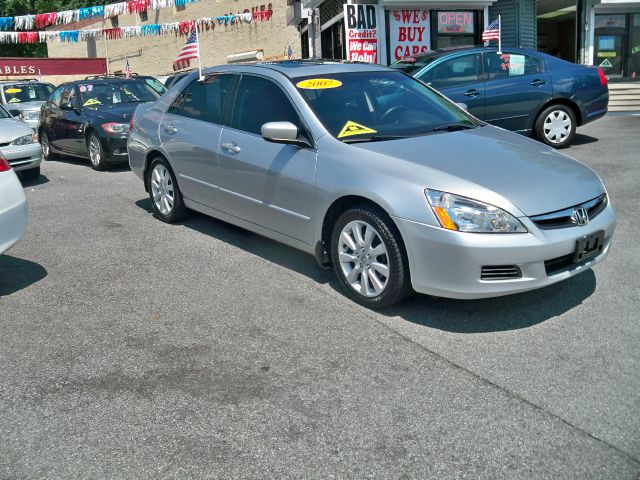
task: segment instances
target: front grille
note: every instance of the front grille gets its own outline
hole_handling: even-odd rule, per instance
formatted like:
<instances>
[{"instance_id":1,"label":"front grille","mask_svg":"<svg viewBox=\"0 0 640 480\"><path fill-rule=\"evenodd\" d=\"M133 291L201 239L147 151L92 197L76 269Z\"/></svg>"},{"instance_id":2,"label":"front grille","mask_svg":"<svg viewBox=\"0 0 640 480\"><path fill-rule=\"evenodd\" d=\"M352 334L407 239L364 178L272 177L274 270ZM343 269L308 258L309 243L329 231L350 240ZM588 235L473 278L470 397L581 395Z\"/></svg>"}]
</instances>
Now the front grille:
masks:
<instances>
[{"instance_id":1,"label":"front grille","mask_svg":"<svg viewBox=\"0 0 640 480\"><path fill-rule=\"evenodd\" d=\"M576 208L584 208L587 212L589 220L594 218L605 209L608 199L606 194L603 194L598 197L582 204L558 211L536 216L530 217L530 220L543 230L557 229L562 228L575 227L576 224L572 216Z\"/></svg>"},{"instance_id":2,"label":"front grille","mask_svg":"<svg viewBox=\"0 0 640 480\"><path fill-rule=\"evenodd\" d=\"M32 160L31 157L20 157L22 158L17 158L9 160L9 164L12 165L19 162L27 160ZM35 160L34 158L33 160Z\"/></svg>"},{"instance_id":3,"label":"front grille","mask_svg":"<svg viewBox=\"0 0 640 480\"><path fill-rule=\"evenodd\" d=\"M502 266L483 266L481 270L481 280L491 281L494 280L508 280L522 278L522 273L518 265L504 265Z\"/></svg>"}]
</instances>

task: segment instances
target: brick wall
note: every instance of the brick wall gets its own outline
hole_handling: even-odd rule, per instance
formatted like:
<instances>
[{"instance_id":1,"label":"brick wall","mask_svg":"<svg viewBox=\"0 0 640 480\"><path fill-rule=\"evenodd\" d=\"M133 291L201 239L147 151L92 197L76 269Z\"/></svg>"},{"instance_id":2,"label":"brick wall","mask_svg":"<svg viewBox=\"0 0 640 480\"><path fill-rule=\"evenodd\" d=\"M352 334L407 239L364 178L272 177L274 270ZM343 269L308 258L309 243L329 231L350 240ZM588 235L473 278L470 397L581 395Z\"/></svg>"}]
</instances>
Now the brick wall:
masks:
<instances>
[{"instance_id":1,"label":"brick wall","mask_svg":"<svg viewBox=\"0 0 640 480\"><path fill-rule=\"evenodd\" d=\"M250 23L240 22L234 25L216 25L214 29L200 33L201 54L203 67L227 63L226 55L255 50L263 50L265 58L282 58L289 44L295 53L296 58L300 58L300 36L295 27L287 27L286 22L286 0L279 0L271 3L273 14L270 20L254 20ZM108 57L110 71L124 70L124 58L127 57L132 70L140 74L161 75L172 73L172 63L186 41L186 37L170 34L158 36L134 37L117 40L106 40L108 53L105 50L105 40L97 40L94 48L85 42L72 43L48 42L48 54L50 58L71 57L87 57L90 49L99 57ZM203 0L197 3L189 4L183 9L169 8L148 12L148 21L142 23L138 15L123 15L118 18L118 27L193 20L202 17L213 17L230 13L242 12L263 5L268 9L268 2L263 4L260 0ZM70 80L72 76L61 78L46 78L55 84ZM102 28L102 21L85 27L83 29ZM112 28L111 21L106 19L104 28ZM70 26L66 26L67 31L74 28ZM197 62L192 62L192 67L197 66Z\"/></svg>"}]
</instances>

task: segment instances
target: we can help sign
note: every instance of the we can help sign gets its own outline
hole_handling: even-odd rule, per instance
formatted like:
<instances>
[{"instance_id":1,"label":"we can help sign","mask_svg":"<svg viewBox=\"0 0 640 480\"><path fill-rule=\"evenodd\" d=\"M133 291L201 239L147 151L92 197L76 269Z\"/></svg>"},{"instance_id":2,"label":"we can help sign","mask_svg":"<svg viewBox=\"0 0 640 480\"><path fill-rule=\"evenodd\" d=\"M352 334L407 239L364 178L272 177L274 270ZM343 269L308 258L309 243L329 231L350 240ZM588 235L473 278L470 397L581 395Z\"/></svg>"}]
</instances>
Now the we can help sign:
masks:
<instances>
[{"instance_id":1,"label":"we can help sign","mask_svg":"<svg viewBox=\"0 0 640 480\"><path fill-rule=\"evenodd\" d=\"M374 63L378 63L378 42L379 31L377 27L376 5L348 4L344 4L345 31L346 35L346 50L347 60L352 61L358 61Z\"/></svg>"},{"instance_id":2,"label":"we can help sign","mask_svg":"<svg viewBox=\"0 0 640 480\"><path fill-rule=\"evenodd\" d=\"M430 26L429 11L425 9L417 9L415 10L394 10L390 12L389 17L390 53L391 61L394 62L406 57L417 55L425 52L429 49L430 33Z\"/></svg>"}]
</instances>

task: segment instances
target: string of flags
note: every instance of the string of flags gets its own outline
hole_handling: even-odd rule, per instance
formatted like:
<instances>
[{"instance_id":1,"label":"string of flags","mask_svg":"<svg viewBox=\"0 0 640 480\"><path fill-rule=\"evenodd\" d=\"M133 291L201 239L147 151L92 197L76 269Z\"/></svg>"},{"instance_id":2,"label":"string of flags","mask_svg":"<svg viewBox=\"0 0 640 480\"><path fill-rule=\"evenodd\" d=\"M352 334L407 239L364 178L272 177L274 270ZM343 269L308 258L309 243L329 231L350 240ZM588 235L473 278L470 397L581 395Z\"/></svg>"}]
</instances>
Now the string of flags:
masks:
<instances>
[{"instance_id":1,"label":"string of flags","mask_svg":"<svg viewBox=\"0 0 640 480\"><path fill-rule=\"evenodd\" d=\"M30 31L12 32L0 31L0 43L34 43L52 41L75 43L92 39L98 40L105 38L111 40L133 37L163 35L168 34L187 35L197 27L199 31L208 31L214 29L216 25L235 25L242 22L247 23L256 20L269 20L271 16L271 11L256 11L246 13L225 15L213 17L207 17L196 20L176 22L161 24L153 24L116 28L61 31ZM148 1L150 0L134 0L138 2Z\"/></svg>"},{"instance_id":2,"label":"string of flags","mask_svg":"<svg viewBox=\"0 0 640 480\"><path fill-rule=\"evenodd\" d=\"M73 23L82 20L93 18L109 18L125 14L140 13L149 10L156 10L166 8L183 7L191 3L195 3L200 0L130 0L106 5L101 5L57 12L52 12L36 14L30 14L13 17L0 17L0 30L4 31L13 30L25 30L42 29L53 26Z\"/></svg>"}]
</instances>

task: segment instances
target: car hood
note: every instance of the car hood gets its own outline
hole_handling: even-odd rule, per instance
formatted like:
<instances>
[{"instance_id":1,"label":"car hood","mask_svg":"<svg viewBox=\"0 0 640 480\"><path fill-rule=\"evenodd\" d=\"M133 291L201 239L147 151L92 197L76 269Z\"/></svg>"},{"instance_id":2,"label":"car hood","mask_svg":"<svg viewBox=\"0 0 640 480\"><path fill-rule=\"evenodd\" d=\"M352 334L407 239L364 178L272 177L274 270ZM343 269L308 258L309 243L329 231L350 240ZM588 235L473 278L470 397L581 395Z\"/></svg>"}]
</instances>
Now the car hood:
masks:
<instances>
[{"instance_id":1,"label":"car hood","mask_svg":"<svg viewBox=\"0 0 640 480\"><path fill-rule=\"evenodd\" d=\"M89 117L94 118L101 123L107 122L128 123L133 115L134 111L141 103L124 103L117 105L100 107L96 109L93 109L85 107L83 114Z\"/></svg>"},{"instance_id":2,"label":"car hood","mask_svg":"<svg viewBox=\"0 0 640 480\"><path fill-rule=\"evenodd\" d=\"M22 136L33 134L33 131L29 125L18 119L14 118L9 118L5 119L0 119L0 144L8 143Z\"/></svg>"},{"instance_id":3,"label":"car hood","mask_svg":"<svg viewBox=\"0 0 640 480\"><path fill-rule=\"evenodd\" d=\"M555 211L579 204L598 196L604 192L602 181L590 168L572 158L529 138L488 125L479 128L454 132L445 132L399 140L354 144L354 146L428 167L425 187L447 191L501 206L494 200L500 196L528 216L532 216Z\"/></svg>"}]
</instances>

